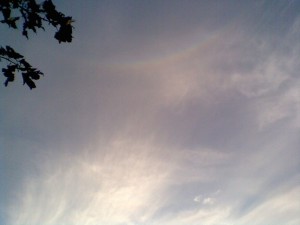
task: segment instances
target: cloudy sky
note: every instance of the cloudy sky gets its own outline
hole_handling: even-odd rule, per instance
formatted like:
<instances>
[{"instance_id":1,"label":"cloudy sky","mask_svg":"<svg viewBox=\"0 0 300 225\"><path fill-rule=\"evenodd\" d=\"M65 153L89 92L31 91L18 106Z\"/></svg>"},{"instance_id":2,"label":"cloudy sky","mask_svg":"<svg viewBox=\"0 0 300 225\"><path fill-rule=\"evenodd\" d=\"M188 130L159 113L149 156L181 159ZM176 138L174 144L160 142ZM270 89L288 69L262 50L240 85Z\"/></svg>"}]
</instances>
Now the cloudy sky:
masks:
<instances>
[{"instance_id":1,"label":"cloudy sky","mask_svg":"<svg viewBox=\"0 0 300 225\"><path fill-rule=\"evenodd\" d=\"M53 38L54 30L50 28L36 35L31 34L28 41L16 31L11 31L1 25L1 45L9 44L25 55L30 62L44 72L45 76L37 82L37 88L31 91L18 79L8 87L0 86L0 225L238 225L300 225L300 197L300 0L256 0L250 1L230 0L142 0L92 1L75 0L71 1L54 1L58 8L75 19L74 41L70 44L60 44Z\"/></svg>"}]
</instances>

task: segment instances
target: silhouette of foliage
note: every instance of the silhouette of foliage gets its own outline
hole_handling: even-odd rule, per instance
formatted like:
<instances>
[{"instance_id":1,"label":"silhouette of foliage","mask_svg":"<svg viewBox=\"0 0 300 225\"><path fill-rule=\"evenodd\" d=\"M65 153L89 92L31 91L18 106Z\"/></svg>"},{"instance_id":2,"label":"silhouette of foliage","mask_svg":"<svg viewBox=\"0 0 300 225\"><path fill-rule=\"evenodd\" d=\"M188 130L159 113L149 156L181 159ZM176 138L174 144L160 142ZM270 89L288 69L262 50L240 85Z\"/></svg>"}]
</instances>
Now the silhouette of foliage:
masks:
<instances>
[{"instance_id":1,"label":"silhouette of foliage","mask_svg":"<svg viewBox=\"0 0 300 225\"><path fill-rule=\"evenodd\" d=\"M72 42L72 22L74 22L70 16L66 16L62 13L56 10L56 7L51 0L46 0L39 4L34 0L0 0L0 11L2 12L3 18L0 22L9 26L9 28L18 29L20 23L22 26L22 35L29 39L29 31L36 33L38 29L44 30L44 24L55 27L57 30L54 37L59 43L64 42ZM36 68L32 67L30 63L25 60L24 56L14 50L12 47L8 46L4 47L0 45L0 61L5 61L7 65L1 70L6 80L3 84L6 86L15 79L15 73L18 72L22 74L23 84L26 84L31 89L36 87L34 80L38 80L43 73Z\"/></svg>"}]
</instances>

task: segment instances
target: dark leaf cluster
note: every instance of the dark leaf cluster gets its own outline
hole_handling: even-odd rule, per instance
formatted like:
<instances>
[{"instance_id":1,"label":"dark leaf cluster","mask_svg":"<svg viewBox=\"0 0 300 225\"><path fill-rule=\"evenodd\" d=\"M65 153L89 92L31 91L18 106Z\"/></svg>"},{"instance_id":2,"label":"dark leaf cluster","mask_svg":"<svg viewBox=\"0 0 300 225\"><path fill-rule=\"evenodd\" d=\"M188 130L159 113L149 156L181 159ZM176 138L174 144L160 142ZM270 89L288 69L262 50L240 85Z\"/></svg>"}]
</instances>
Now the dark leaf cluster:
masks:
<instances>
[{"instance_id":1,"label":"dark leaf cluster","mask_svg":"<svg viewBox=\"0 0 300 225\"><path fill-rule=\"evenodd\" d=\"M0 11L2 12L3 18L0 22L6 24L10 27L16 29L18 28L18 22L22 23L22 34L28 38L28 31L32 30L35 34L39 28L44 30L43 22L49 24L58 29L54 36L59 42L72 42L72 32L73 28L71 23L73 22L72 17L66 16L61 12L57 11L55 6L51 0L46 0L39 4L34 0L0 0Z\"/></svg>"},{"instance_id":2,"label":"dark leaf cluster","mask_svg":"<svg viewBox=\"0 0 300 225\"><path fill-rule=\"evenodd\" d=\"M40 29L44 30L44 24L55 27L57 31L55 33L54 38L58 40L59 43L64 42L72 42L72 33L73 29L72 22L74 22L70 16L66 16L61 12L57 11L55 6L51 0L47 0L37 3L36 0L0 0L0 10L2 13L3 18L0 22L3 24L7 24L9 28L18 29L21 24L22 26L22 35L28 39L29 35L28 36L29 31L36 33ZM18 72L22 74L23 84L25 84L31 89L36 87L34 80L38 80L43 73L37 69L32 67L25 59L23 55L17 53L14 49L9 46L3 47L0 46L0 61L4 60L8 65L2 69L3 74L6 78L5 85L6 86L15 79L15 73Z\"/></svg>"},{"instance_id":3,"label":"dark leaf cluster","mask_svg":"<svg viewBox=\"0 0 300 225\"><path fill-rule=\"evenodd\" d=\"M18 53L12 48L8 46L4 47L0 47L0 61L3 60L3 59L10 63L6 66L7 67L2 69L3 75L7 78L3 85L7 86L9 82L13 82L15 78L15 73L19 71L22 75L23 80L23 84L25 84L31 89L36 88L36 86L34 80L38 80L43 73L37 69L33 67L25 60L24 56Z\"/></svg>"}]
</instances>

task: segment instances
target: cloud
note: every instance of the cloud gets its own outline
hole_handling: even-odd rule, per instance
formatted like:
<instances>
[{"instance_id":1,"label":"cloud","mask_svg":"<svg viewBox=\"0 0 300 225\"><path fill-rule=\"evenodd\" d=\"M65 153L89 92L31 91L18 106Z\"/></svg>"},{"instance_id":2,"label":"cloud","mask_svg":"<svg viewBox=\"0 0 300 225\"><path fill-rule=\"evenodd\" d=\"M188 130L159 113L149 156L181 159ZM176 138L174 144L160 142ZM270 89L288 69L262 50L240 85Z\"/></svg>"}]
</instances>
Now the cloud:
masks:
<instances>
[{"instance_id":1,"label":"cloud","mask_svg":"<svg viewBox=\"0 0 300 225\"><path fill-rule=\"evenodd\" d=\"M241 18L237 21L223 21L224 14L218 14L218 19L201 23L215 26L209 28L196 23L200 17L193 18L193 26L185 27L185 23L177 18L189 18L190 10L183 11L178 0L174 12L169 12L167 5L133 21L129 12L140 13L136 4L132 9L125 2L118 6L108 2L110 9L101 8L101 31L93 33L97 42L83 40L80 47L88 45L87 51L80 54L71 48L59 55L51 51L52 45L45 49L44 40L40 41L38 48L34 48L31 56L38 59L42 48L53 61L44 64L48 74L59 74L59 83L56 76L47 76L50 85L37 90L35 94L19 91L3 106L5 130L0 143L2 147L6 171L14 171L9 182L10 195L7 206L2 206L8 218L6 222L13 225L58 224L168 224L173 225L192 224L236 224L247 225L256 222L260 224L297 224L299 204L292 199L299 199L298 177L299 165L299 126L300 117L298 65L299 57L299 22L283 28L291 32L283 36L269 26L266 33L254 32L258 24L266 26L265 20L256 20L252 14L260 15L264 8L253 8L248 12L256 25L251 26ZM232 9L226 18L236 18L231 12L245 12L238 7L246 5L229 3L222 6ZM172 31L162 31L170 25L174 26ZM190 9L196 14L200 6ZM170 13L177 19L176 23L169 17ZM160 13L153 24L152 16ZM158 27L161 21L169 21ZM175 29L178 21L181 29ZM155 33L146 32L148 28Z\"/></svg>"},{"instance_id":2,"label":"cloud","mask_svg":"<svg viewBox=\"0 0 300 225\"><path fill-rule=\"evenodd\" d=\"M204 162L203 167L212 167L221 162L224 156L211 150L196 151L175 149L170 149L165 146L158 145L151 139L133 139L125 134L112 138L110 142L106 143L99 141L97 145L91 144L74 155L70 155L68 151L55 152L48 150L52 153L39 153L32 162L39 172L34 175L25 177L18 188L14 186L14 196L9 200L7 211L8 218L7 222L11 224L57 224L62 223L79 224L96 224L100 222L108 224L127 223L140 223L151 221L159 211L167 205L173 202L173 198L169 191L176 186L193 180L198 181L210 179L206 169L196 170L193 165ZM209 204L207 198L205 204Z\"/></svg>"},{"instance_id":3,"label":"cloud","mask_svg":"<svg viewBox=\"0 0 300 225\"><path fill-rule=\"evenodd\" d=\"M216 191L215 192L208 196L199 195L194 198L194 201L197 202L202 203L204 205L212 205L216 203L217 199L216 197L222 192L220 189Z\"/></svg>"},{"instance_id":4,"label":"cloud","mask_svg":"<svg viewBox=\"0 0 300 225\"><path fill-rule=\"evenodd\" d=\"M297 200L300 194L298 186L293 187L285 187L284 189L280 189L269 198L263 201L258 205L246 213L241 215L235 214L235 209L236 205L234 201L224 201L224 197L221 201L216 201L211 198L205 198L203 201L203 206L194 208L189 210L182 210L181 212L163 217L155 224L170 224L174 225L185 224L198 224L200 220L201 223L210 225L215 224L221 224L225 225L237 223L243 225L248 225L253 224L257 225L270 224L279 225L289 220L288 224L295 225L299 223L297 212L299 208L299 204Z\"/></svg>"},{"instance_id":5,"label":"cloud","mask_svg":"<svg viewBox=\"0 0 300 225\"><path fill-rule=\"evenodd\" d=\"M216 200L216 199L208 197L204 199L203 200L202 204L205 205L211 205L215 204Z\"/></svg>"},{"instance_id":6,"label":"cloud","mask_svg":"<svg viewBox=\"0 0 300 225\"><path fill-rule=\"evenodd\" d=\"M295 79L292 79L286 90L276 95L269 96L262 99L257 102L257 109L256 109L258 117L258 124L261 129L271 125L280 120L288 118L290 119L290 126L295 127L300 127L299 120L299 107L300 103L299 101L300 97L299 86L299 80Z\"/></svg>"},{"instance_id":7,"label":"cloud","mask_svg":"<svg viewBox=\"0 0 300 225\"><path fill-rule=\"evenodd\" d=\"M275 225L279 225L285 223L289 220L288 224L293 225L297 225L300 221L296 215L300 207L299 201L295 200L300 197L300 190L299 186L295 186L281 192L264 202L260 205L244 216L240 220L240 224L244 225L248 225L252 224L257 225L269 224L270 223Z\"/></svg>"},{"instance_id":8,"label":"cloud","mask_svg":"<svg viewBox=\"0 0 300 225\"><path fill-rule=\"evenodd\" d=\"M201 195L199 195L195 197L194 200L196 202L201 202L203 198L203 196Z\"/></svg>"},{"instance_id":9,"label":"cloud","mask_svg":"<svg viewBox=\"0 0 300 225\"><path fill-rule=\"evenodd\" d=\"M227 222L226 218L229 216L230 212L230 208L225 207L221 206L217 206L215 207L203 208L199 209L195 209L183 211L175 215L171 215L171 216L164 218L163 218L157 223L155 224L169 224L171 225L188 224L194 225L199 224L200 220L202 222L201 223L209 225L217 224L221 224L223 225L227 224Z\"/></svg>"},{"instance_id":10,"label":"cloud","mask_svg":"<svg viewBox=\"0 0 300 225\"><path fill-rule=\"evenodd\" d=\"M58 162L47 160L38 168L43 172L37 177L28 177L23 183L16 198L11 199L9 210L10 217L9 224L59 224L63 223L80 224L100 224L98 223L115 224L121 222L129 222L133 220L144 220L151 215L151 211L155 212L163 200L162 192L172 169L168 164L155 156L156 150L152 147L145 143L137 143L129 140L119 139L105 147L99 146L101 150L97 150L90 154L86 152L80 155L74 156L63 156Z\"/></svg>"}]
</instances>

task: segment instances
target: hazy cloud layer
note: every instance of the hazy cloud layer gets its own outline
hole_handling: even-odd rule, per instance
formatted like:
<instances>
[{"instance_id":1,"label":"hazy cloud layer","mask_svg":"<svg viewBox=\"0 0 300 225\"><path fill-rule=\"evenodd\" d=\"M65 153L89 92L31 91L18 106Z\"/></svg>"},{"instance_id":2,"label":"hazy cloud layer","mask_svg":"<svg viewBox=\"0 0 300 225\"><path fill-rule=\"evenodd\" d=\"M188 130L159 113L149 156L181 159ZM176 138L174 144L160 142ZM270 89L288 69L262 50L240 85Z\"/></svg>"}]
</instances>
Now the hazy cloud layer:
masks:
<instances>
[{"instance_id":1,"label":"hazy cloud layer","mask_svg":"<svg viewBox=\"0 0 300 225\"><path fill-rule=\"evenodd\" d=\"M75 1L72 6L56 3L76 18L76 28L74 43L69 46L57 44L45 34L23 43L26 53L47 75L39 82L36 90L30 91L15 82L11 87L1 88L0 137L0 199L0 224L24 225L55 224L78 224L82 225L117 224L224 225L234 224L245 225L299 225L300 176L299 131L300 127L299 34L299 3L295 1L264 1L239 2L233 1L156 1L87 2Z\"/></svg>"}]
</instances>

